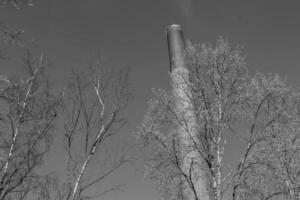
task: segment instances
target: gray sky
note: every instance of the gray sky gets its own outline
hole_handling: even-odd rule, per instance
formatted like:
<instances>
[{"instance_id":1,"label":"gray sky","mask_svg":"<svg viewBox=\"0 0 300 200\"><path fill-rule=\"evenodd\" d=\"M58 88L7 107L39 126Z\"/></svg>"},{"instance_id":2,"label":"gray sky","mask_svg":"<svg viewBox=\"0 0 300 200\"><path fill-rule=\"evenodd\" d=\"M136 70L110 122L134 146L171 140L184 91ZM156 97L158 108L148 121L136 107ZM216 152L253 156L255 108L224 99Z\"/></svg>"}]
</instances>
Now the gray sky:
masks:
<instances>
[{"instance_id":1,"label":"gray sky","mask_svg":"<svg viewBox=\"0 0 300 200\"><path fill-rule=\"evenodd\" d=\"M0 8L0 21L6 22L9 26L24 29L28 38L33 38L35 42L30 45L30 49L37 54L44 53L53 63L52 70L60 79L71 68L84 68L92 61L98 51L106 62L111 65L131 67L132 71L130 83L135 96L128 115L130 122L130 126L124 135L133 133L139 125L147 107L146 102L151 96L151 88L168 88L169 79L168 74L168 60L165 33L165 27L173 23L181 24L186 37L193 42L202 43L214 42L221 35L229 39L232 45L240 44L244 46L247 57L248 68L252 71L272 72L287 76L291 84L298 87L300 80L297 73L300 72L300 14L298 1L284 0L184 0L41 0L35 0L35 7L17 11L10 7ZM124 192L107 196L108 200L151 200L159 198L152 184L142 179L142 174L138 173L135 175L130 169L124 168L113 179L117 181L128 182ZM1 73L12 72L19 68L14 64L20 62L16 60L12 62L0 62ZM232 153L236 147L228 147Z\"/></svg>"}]
</instances>

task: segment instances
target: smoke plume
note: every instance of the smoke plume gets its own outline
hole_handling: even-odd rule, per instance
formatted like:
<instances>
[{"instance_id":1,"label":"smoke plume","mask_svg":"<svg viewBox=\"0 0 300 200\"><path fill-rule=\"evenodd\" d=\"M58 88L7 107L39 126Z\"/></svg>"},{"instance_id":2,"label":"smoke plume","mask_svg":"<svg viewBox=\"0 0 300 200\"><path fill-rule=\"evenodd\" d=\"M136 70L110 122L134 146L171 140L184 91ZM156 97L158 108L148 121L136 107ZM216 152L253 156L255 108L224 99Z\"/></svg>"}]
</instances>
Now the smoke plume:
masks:
<instances>
[{"instance_id":1,"label":"smoke plume","mask_svg":"<svg viewBox=\"0 0 300 200\"><path fill-rule=\"evenodd\" d=\"M185 18L185 19L189 19L192 15L192 6L193 0L175 0L175 1L178 6L180 10L180 11Z\"/></svg>"}]
</instances>

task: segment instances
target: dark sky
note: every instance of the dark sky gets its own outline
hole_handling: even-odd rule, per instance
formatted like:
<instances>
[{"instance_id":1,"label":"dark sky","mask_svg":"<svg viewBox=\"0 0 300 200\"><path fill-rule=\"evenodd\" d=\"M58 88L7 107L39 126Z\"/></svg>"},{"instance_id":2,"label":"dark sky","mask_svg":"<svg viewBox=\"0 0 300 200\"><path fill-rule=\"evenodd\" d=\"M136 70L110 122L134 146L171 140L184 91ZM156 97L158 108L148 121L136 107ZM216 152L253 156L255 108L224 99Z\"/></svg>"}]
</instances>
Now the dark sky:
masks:
<instances>
[{"instance_id":1,"label":"dark sky","mask_svg":"<svg viewBox=\"0 0 300 200\"><path fill-rule=\"evenodd\" d=\"M181 24L187 38L194 42L206 43L215 41L221 35L229 39L232 45L244 45L249 71L273 72L286 76L293 86L298 87L300 80L297 73L300 72L300 14L298 1L286 0L198 0L45 0L35 1L35 7L26 8L19 11L9 7L0 8L0 21L5 22L13 28L24 28L27 38L33 38L34 42L30 44L30 49L37 54L44 53L48 59L54 62L51 70L61 79L71 67L85 69L99 51L106 63L122 67L131 67L132 71L130 83L135 96L128 115L130 127L125 135L135 132L147 108L146 102L151 96L151 88L168 88L169 79L168 74L168 60L165 33L165 27L173 23ZM149 200L158 199L154 186L142 179L142 173L135 174L126 168L120 171L113 179L128 183L123 193L108 195L107 200ZM1 73L13 72L20 68L14 64L20 62L16 60L10 62L0 62ZM229 146L232 150L236 147Z\"/></svg>"}]
</instances>

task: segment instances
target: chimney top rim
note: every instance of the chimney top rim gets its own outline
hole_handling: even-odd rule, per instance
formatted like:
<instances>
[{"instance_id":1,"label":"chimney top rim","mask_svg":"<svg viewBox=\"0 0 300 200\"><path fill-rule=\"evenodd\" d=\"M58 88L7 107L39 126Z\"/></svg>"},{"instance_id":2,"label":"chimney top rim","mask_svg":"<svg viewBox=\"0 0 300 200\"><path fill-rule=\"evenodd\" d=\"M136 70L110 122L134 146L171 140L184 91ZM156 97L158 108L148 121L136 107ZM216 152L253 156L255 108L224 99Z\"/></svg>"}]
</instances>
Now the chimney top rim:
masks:
<instances>
[{"instance_id":1,"label":"chimney top rim","mask_svg":"<svg viewBox=\"0 0 300 200\"><path fill-rule=\"evenodd\" d=\"M181 26L178 24L173 24L167 27L168 30L173 29L181 30Z\"/></svg>"}]
</instances>

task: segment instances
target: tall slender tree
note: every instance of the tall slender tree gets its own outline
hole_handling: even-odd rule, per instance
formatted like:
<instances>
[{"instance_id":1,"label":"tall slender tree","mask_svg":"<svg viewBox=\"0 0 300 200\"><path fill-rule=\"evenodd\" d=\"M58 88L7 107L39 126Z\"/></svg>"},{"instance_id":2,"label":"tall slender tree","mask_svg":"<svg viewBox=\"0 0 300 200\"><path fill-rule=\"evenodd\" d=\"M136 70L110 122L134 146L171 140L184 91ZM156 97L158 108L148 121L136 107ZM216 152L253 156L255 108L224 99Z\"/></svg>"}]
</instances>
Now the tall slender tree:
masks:
<instances>
[{"instance_id":1,"label":"tall slender tree","mask_svg":"<svg viewBox=\"0 0 300 200\"><path fill-rule=\"evenodd\" d=\"M120 152L113 152L114 148L105 149L104 147L110 139L119 132L126 122L123 113L131 97L131 94L128 89L128 70L121 70L101 65L98 60L93 66L90 73L81 73L73 72L72 76L66 83L61 96L61 108L64 124L64 129L65 149L67 154L66 173L67 180L63 185L62 190L58 191L57 199L64 200L93 199L108 191L118 190L121 185L115 185L111 187L99 189L99 193L95 194L91 193L89 189L96 186L124 164L131 162L125 149ZM93 160L104 157L106 161L102 165L98 166L96 171L91 169Z\"/></svg>"},{"instance_id":2,"label":"tall slender tree","mask_svg":"<svg viewBox=\"0 0 300 200\"><path fill-rule=\"evenodd\" d=\"M39 61L35 61L28 53L24 61L28 74L27 78L9 78L6 76L1 76L1 89L0 94L1 104L0 120L1 132L0 136L1 138L0 149L1 153L0 172L0 199L25 199L27 195L36 193L45 199L50 197L45 185L50 179L36 172L41 163L42 165L45 154L49 151L52 140L52 135L54 124L54 120L56 116L57 101L45 72L46 63L42 56Z\"/></svg>"}]
</instances>

